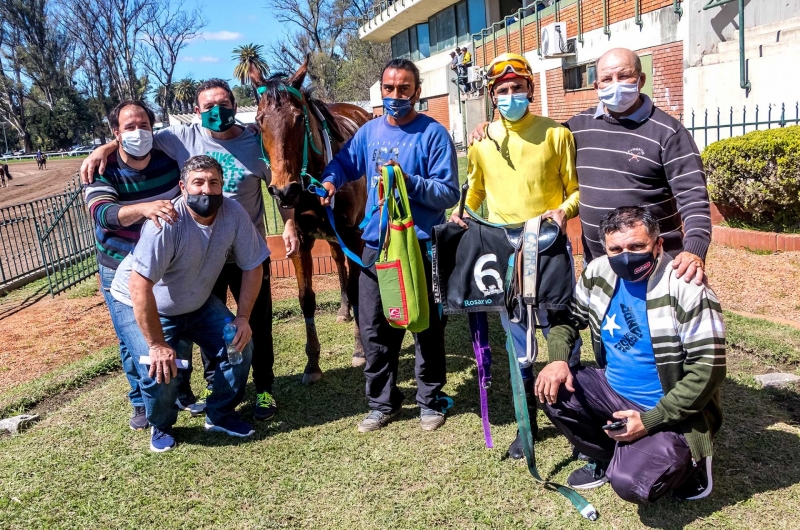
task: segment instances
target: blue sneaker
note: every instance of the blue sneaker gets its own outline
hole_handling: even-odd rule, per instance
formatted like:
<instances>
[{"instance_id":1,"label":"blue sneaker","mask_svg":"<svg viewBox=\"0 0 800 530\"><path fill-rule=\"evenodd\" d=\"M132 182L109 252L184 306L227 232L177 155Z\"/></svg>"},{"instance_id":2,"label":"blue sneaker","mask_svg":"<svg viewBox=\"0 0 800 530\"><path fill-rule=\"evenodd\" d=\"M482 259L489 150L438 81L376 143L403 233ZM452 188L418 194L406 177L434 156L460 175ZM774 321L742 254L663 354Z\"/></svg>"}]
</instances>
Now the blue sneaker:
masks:
<instances>
[{"instance_id":1,"label":"blue sneaker","mask_svg":"<svg viewBox=\"0 0 800 530\"><path fill-rule=\"evenodd\" d=\"M227 417L217 424L213 424L207 416L204 424L207 431L220 432L236 437L244 438L253 435L255 431L252 425L241 420L238 416L234 414Z\"/></svg>"},{"instance_id":2,"label":"blue sneaker","mask_svg":"<svg viewBox=\"0 0 800 530\"><path fill-rule=\"evenodd\" d=\"M153 426L151 429L151 435L150 450L159 453L170 451L175 447L176 443L172 433L172 428L159 429L159 428Z\"/></svg>"}]
</instances>

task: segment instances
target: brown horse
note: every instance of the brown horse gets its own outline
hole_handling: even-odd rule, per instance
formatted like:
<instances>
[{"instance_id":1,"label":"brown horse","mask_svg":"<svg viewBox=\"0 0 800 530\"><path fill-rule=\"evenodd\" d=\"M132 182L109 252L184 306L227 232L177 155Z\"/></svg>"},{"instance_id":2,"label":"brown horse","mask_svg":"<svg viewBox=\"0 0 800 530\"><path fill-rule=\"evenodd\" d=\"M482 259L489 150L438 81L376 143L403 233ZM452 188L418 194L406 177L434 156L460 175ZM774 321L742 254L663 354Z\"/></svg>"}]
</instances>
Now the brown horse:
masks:
<instances>
[{"instance_id":1,"label":"brown horse","mask_svg":"<svg viewBox=\"0 0 800 530\"><path fill-rule=\"evenodd\" d=\"M9 182L12 178L9 172L7 163L0 165L0 187L8 187Z\"/></svg>"},{"instance_id":2,"label":"brown horse","mask_svg":"<svg viewBox=\"0 0 800 530\"><path fill-rule=\"evenodd\" d=\"M36 159L37 165L39 170L46 170L47 155L43 154L39 155L41 156L36 157Z\"/></svg>"},{"instance_id":3,"label":"brown horse","mask_svg":"<svg viewBox=\"0 0 800 530\"><path fill-rule=\"evenodd\" d=\"M363 366L365 362L358 324L357 311L359 266L345 258L325 211L314 194L307 190L312 177L319 178L327 162L323 131L327 127L332 154L337 153L341 147L371 116L358 106L344 104L326 104L315 99L306 91L301 90L307 71L307 59L291 77L265 80L259 71L251 68L250 77L261 94L256 118L261 130L262 146L272 171L272 180L268 190L282 209L293 209L299 240L299 252L292 257L299 289L299 300L306 324L308 362L304 370L303 383L312 383L319 380L322 374L319 364L320 346L314 321L316 300L312 285L313 263L311 252L317 238L327 241L337 266L341 292L341 304L336 321L345 322L350 320L351 302L355 302L355 343L352 366ZM346 185L337 192L334 213L336 229L347 247L360 255L362 250L361 231L358 227L363 218L367 199L365 178ZM348 260L350 275L345 264Z\"/></svg>"}]
</instances>

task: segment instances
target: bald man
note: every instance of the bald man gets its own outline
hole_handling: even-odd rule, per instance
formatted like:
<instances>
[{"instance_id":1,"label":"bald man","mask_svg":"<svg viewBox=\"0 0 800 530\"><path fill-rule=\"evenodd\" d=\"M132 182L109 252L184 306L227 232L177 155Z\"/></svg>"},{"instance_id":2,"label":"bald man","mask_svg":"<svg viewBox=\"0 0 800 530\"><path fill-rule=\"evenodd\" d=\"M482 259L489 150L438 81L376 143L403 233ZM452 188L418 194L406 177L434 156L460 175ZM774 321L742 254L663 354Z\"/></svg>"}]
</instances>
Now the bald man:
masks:
<instances>
[{"instance_id":1,"label":"bald man","mask_svg":"<svg viewBox=\"0 0 800 530\"><path fill-rule=\"evenodd\" d=\"M573 133L577 149L576 163L581 197L579 210L583 231L584 256L587 263L605 254L598 231L601 218L616 207L635 205L645 206L658 219L665 252L672 257L677 276L701 284L704 277L704 262L711 237L710 206L701 157L691 135L680 122L656 107L648 96L640 92L646 81L638 55L629 49L616 48L605 53L596 63L597 76L594 85L599 101L598 105L574 116L565 124Z\"/></svg>"}]
</instances>

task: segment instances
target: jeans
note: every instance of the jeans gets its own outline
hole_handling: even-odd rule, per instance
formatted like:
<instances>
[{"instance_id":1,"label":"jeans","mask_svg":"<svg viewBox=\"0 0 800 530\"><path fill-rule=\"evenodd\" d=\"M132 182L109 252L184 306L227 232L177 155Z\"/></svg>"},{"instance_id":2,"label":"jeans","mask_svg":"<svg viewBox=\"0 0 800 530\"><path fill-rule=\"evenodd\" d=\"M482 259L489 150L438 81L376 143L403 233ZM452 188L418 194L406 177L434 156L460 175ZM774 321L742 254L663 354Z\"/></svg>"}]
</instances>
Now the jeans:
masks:
<instances>
[{"instance_id":1,"label":"jeans","mask_svg":"<svg viewBox=\"0 0 800 530\"><path fill-rule=\"evenodd\" d=\"M100 289L110 313L112 324L119 341L119 348L122 367L131 389L128 394L129 400L134 407L143 407L144 403L139 386L139 373L133 362L128 348L122 338L119 326L114 309L114 300L110 293L110 289L116 272L117 271L98 263L100 283Z\"/></svg>"},{"instance_id":2,"label":"jeans","mask_svg":"<svg viewBox=\"0 0 800 530\"><path fill-rule=\"evenodd\" d=\"M199 309L187 314L175 316L160 316L165 341L175 349L182 338L193 342L212 355L215 373L211 396L207 400L206 416L208 421L214 424L223 423L228 416L234 415L236 407L243 399L252 356L252 343L248 344L242 353L243 361L237 365L232 365L228 362L223 330L226 318L233 318L232 314L222 302L212 295ZM150 366L139 363L140 357L149 355L149 348L134 317L133 308L114 300L114 310L122 339L127 345L132 359L139 373L139 384L149 424L161 429L170 427L177 421L178 411L176 403L181 376L171 378L169 383L158 383L149 374ZM191 361L191 357L177 350L177 358Z\"/></svg>"}]
</instances>

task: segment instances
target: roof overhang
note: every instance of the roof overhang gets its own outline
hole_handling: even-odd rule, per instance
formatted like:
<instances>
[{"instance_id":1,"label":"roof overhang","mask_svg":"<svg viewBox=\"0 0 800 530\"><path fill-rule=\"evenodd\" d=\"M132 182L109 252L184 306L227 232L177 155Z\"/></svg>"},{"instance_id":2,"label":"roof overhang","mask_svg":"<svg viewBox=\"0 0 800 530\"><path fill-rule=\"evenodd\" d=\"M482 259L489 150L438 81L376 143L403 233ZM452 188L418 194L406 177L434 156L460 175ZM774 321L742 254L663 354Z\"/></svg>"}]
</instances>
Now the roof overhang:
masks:
<instances>
[{"instance_id":1,"label":"roof overhang","mask_svg":"<svg viewBox=\"0 0 800 530\"><path fill-rule=\"evenodd\" d=\"M421 23L427 23L429 17L451 5L455 4L460 0L396 0L381 11L374 10L375 16L363 23L359 28L359 37L363 40L374 42L389 42L392 36L411 26ZM378 4L386 4L385 1Z\"/></svg>"}]
</instances>

